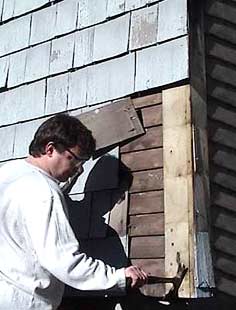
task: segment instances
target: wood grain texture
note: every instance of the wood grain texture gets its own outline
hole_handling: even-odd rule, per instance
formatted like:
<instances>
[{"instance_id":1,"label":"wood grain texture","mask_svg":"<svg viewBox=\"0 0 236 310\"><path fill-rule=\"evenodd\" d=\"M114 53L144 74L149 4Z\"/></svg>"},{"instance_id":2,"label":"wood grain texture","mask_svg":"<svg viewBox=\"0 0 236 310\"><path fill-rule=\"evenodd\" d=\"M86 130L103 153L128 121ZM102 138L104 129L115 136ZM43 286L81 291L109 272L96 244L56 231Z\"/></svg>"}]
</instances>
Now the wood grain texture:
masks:
<instances>
[{"instance_id":1,"label":"wood grain texture","mask_svg":"<svg viewBox=\"0 0 236 310\"><path fill-rule=\"evenodd\" d=\"M161 104L162 100L162 93L159 93L155 94L139 97L132 99L132 103L134 104L135 108L141 108L157 104Z\"/></svg>"},{"instance_id":2,"label":"wood grain texture","mask_svg":"<svg viewBox=\"0 0 236 310\"><path fill-rule=\"evenodd\" d=\"M130 237L137 236L160 235L164 235L164 214L162 213L158 213L156 214L152 214L140 215L130 216L129 231Z\"/></svg>"},{"instance_id":3,"label":"wood grain texture","mask_svg":"<svg viewBox=\"0 0 236 310\"><path fill-rule=\"evenodd\" d=\"M163 258L164 256L164 236L148 236L144 237L135 237L131 238L130 243L130 257L131 259L138 258Z\"/></svg>"},{"instance_id":4,"label":"wood grain texture","mask_svg":"<svg viewBox=\"0 0 236 310\"><path fill-rule=\"evenodd\" d=\"M162 169L154 169L156 170L151 170L136 172L133 173L133 183L130 189L130 193L139 192L149 191L154 190L158 190L163 189L163 173Z\"/></svg>"},{"instance_id":5,"label":"wood grain texture","mask_svg":"<svg viewBox=\"0 0 236 310\"><path fill-rule=\"evenodd\" d=\"M163 212L164 208L164 201L163 192L162 190L160 191L147 192L141 193L131 194L130 197L130 204L129 213L130 215L141 214L159 212Z\"/></svg>"}]
</instances>

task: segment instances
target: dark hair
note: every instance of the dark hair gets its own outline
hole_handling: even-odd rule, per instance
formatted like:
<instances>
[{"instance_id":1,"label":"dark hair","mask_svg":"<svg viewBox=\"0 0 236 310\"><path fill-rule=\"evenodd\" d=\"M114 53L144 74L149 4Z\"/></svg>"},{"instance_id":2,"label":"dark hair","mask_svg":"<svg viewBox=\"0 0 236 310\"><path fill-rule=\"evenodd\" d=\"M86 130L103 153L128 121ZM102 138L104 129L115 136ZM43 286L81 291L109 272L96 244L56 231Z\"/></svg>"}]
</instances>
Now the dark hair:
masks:
<instances>
[{"instance_id":1,"label":"dark hair","mask_svg":"<svg viewBox=\"0 0 236 310\"><path fill-rule=\"evenodd\" d=\"M31 143L29 147L29 152L32 156L37 157L45 153L45 147L50 141L54 143L56 148L59 152L63 152L67 148L75 147L77 144L80 148L81 152L80 156L86 156L90 157L94 153L95 149L95 140L92 135L91 131L79 121L76 117L70 116L66 114L59 114L52 117L45 121L37 130Z\"/></svg>"}]
</instances>

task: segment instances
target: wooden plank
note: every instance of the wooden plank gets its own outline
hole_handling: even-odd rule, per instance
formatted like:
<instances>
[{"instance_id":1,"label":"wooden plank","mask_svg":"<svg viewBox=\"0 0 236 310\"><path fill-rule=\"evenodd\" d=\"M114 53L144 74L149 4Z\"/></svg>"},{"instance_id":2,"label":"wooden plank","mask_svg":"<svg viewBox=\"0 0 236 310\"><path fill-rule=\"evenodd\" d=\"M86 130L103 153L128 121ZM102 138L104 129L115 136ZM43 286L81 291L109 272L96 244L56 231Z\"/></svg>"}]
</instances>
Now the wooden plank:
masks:
<instances>
[{"instance_id":1,"label":"wooden plank","mask_svg":"<svg viewBox=\"0 0 236 310\"><path fill-rule=\"evenodd\" d=\"M236 276L236 263L234 257L224 255L221 253L220 252L218 256L217 254L217 257L215 261L215 268L216 268L221 271L231 275Z\"/></svg>"},{"instance_id":2,"label":"wooden plank","mask_svg":"<svg viewBox=\"0 0 236 310\"><path fill-rule=\"evenodd\" d=\"M140 215L130 216L129 233L130 237L138 236L159 235L163 235L164 233L164 214L162 213L158 213L156 214L152 214Z\"/></svg>"},{"instance_id":3,"label":"wooden plank","mask_svg":"<svg viewBox=\"0 0 236 310\"><path fill-rule=\"evenodd\" d=\"M235 235L233 234L226 233L225 231L217 229L216 231L214 228L213 233L215 233L211 236L213 236L212 245L218 250L227 254L231 255L236 256L236 250Z\"/></svg>"},{"instance_id":4,"label":"wooden plank","mask_svg":"<svg viewBox=\"0 0 236 310\"><path fill-rule=\"evenodd\" d=\"M122 192L120 189L112 191L112 208L109 221L109 226L113 228L119 235L120 237L128 235L127 234L127 223L128 203L128 192Z\"/></svg>"},{"instance_id":5,"label":"wooden plank","mask_svg":"<svg viewBox=\"0 0 236 310\"><path fill-rule=\"evenodd\" d=\"M89 112L78 115L78 117L92 132L96 141L96 148L97 150L125 140L142 134L144 133L141 123L135 110L133 106L129 100L125 99L116 102L94 110Z\"/></svg>"},{"instance_id":6,"label":"wooden plank","mask_svg":"<svg viewBox=\"0 0 236 310\"><path fill-rule=\"evenodd\" d=\"M144 96L139 97L132 99L132 102L136 109L137 108L141 108L157 104L161 104L162 100L162 93L158 93L156 94L155 94Z\"/></svg>"},{"instance_id":7,"label":"wooden plank","mask_svg":"<svg viewBox=\"0 0 236 310\"><path fill-rule=\"evenodd\" d=\"M158 190L163 189L163 173L162 169L155 169L157 170L153 170L138 172L134 172L133 175L133 183L130 189L130 193L139 192L149 191L154 190Z\"/></svg>"},{"instance_id":8,"label":"wooden plank","mask_svg":"<svg viewBox=\"0 0 236 310\"><path fill-rule=\"evenodd\" d=\"M158 105L156 106L144 108L141 110L144 126L145 128L157 125L161 125L162 123L162 106L160 105Z\"/></svg>"},{"instance_id":9,"label":"wooden plank","mask_svg":"<svg viewBox=\"0 0 236 310\"><path fill-rule=\"evenodd\" d=\"M163 258L164 256L164 236L147 236L143 237L135 237L131 238L130 245L130 257L131 259L138 258Z\"/></svg>"},{"instance_id":10,"label":"wooden plank","mask_svg":"<svg viewBox=\"0 0 236 310\"><path fill-rule=\"evenodd\" d=\"M217 167L217 168L212 165L210 168L210 177L211 181L225 188L236 192L236 177L235 173L229 172L229 170L226 170L222 168Z\"/></svg>"},{"instance_id":11,"label":"wooden plank","mask_svg":"<svg viewBox=\"0 0 236 310\"><path fill-rule=\"evenodd\" d=\"M153 149L136 152L122 154L121 157L122 162L126 165L132 170L130 171L136 171L150 169L163 167L163 152L162 148L160 149Z\"/></svg>"},{"instance_id":12,"label":"wooden plank","mask_svg":"<svg viewBox=\"0 0 236 310\"><path fill-rule=\"evenodd\" d=\"M226 274L218 273L217 274L218 284L217 286L218 290L225 293L230 296L236 296L235 291L236 293L236 282L234 277L227 276ZM234 303L235 305L235 301L234 299Z\"/></svg>"},{"instance_id":13,"label":"wooden plank","mask_svg":"<svg viewBox=\"0 0 236 310\"><path fill-rule=\"evenodd\" d=\"M156 127L150 128L146 130L146 134L140 137L139 137L132 141L122 146L121 147L121 153L135 151L153 148L157 147L161 147L163 144L163 139L162 126L160 126Z\"/></svg>"},{"instance_id":14,"label":"wooden plank","mask_svg":"<svg viewBox=\"0 0 236 310\"><path fill-rule=\"evenodd\" d=\"M222 122L226 124L236 128L236 121L235 123L236 115L236 110L233 110L230 106L226 105L221 105L218 101L210 99L208 101L208 114L211 119Z\"/></svg>"},{"instance_id":15,"label":"wooden plank","mask_svg":"<svg viewBox=\"0 0 236 310\"><path fill-rule=\"evenodd\" d=\"M236 152L232 152L232 150L230 149L225 148L221 148L219 145L211 144L209 146L209 154L211 162L216 165L220 166L235 172L236 174Z\"/></svg>"},{"instance_id":16,"label":"wooden plank","mask_svg":"<svg viewBox=\"0 0 236 310\"><path fill-rule=\"evenodd\" d=\"M136 265L140 267L144 270L149 274L156 276L164 276L164 259L132 259L131 261L133 265ZM157 296L163 296L165 292L165 289L163 284L156 284L152 285L146 285L140 289L141 293L147 296L152 296L156 297Z\"/></svg>"},{"instance_id":17,"label":"wooden plank","mask_svg":"<svg viewBox=\"0 0 236 310\"><path fill-rule=\"evenodd\" d=\"M207 14L227 21L235 24L236 8L234 4L232 0L231 2L224 2L217 0L208 0L206 3L206 7L205 9Z\"/></svg>"},{"instance_id":18,"label":"wooden plank","mask_svg":"<svg viewBox=\"0 0 236 310\"><path fill-rule=\"evenodd\" d=\"M186 276L180 290L180 296L189 297L194 293L194 282L193 243L193 208L192 157L191 143L192 143L191 121L190 102L190 86L186 85L163 91L163 140L164 162L164 201L165 223L165 271L167 276L174 274L177 269L177 263L176 259L177 251L180 255L180 260L189 268L190 272Z\"/></svg>"},{"instance_id":19,"label":"wooden plank","mask_svg":"<svg viewBox=\"0 0 236 310\"><path fill-rule=\"evenodd\" d=\"M4 58L0 58L0 88L5 88L7 85L8 74L9 66L9 57L2 57Z\"/></svg>"},{"instance_id":20,"label":"wooden plank","mask_svg":"<svg viewBox=\"0 0 236 310\"><path fill-rule=\"evenodd\" d=\"M235 207L235 212L230 212L218 207L215 206L211 208L212 218L212 225L214 225L214 226L224 230L233 234L236 234L236 209Z\"/></svg>"},{"instance_id":21,"label":"wooden plank","mask_svg":"<svg viewBox=\"0 0 236 310\"><path fill-rule=\"evenodd\" d=\"M230 63L234 65L236 65L236 61L235 50L230 44L230 46L226 43L219 42L215 40L208 38L207 37L206 44L206 53L211 56L218 58L222 60Z\"/></svg>"},{"instance_id":22,"label":"wooden plank","mask_svg":"<svg viewBox=\"0 0 236 310\"><path fill-rule=\"evenodd\" d=\"M219 143L226 146L231 148L236 149L236 132L234 128L230 129L228 127L222 126L222 124L215 122L209 121L208 124L208 131L209 139L214 142Z\"/></svg>"},{"instance_id":23,"label":"wooden plank","mask_svg":"<svg viewBox=\"0 0 236 310\"><path fill-rule=\"evenodd\" d=\"M130 215L141 214L159 212L163 212L164 208L164 201L163 192L162 190L160 191L147 192L141 193L131 194L130 197L130 202L129 213Z\"/></svg>"},{"instance_id":24,"label":"wooden plank","mask_svg":"<svg viewBox=\"0 0 236 310\"><path fill-rule=\"evenodd\" d=\"M218 187L217 186L212 184L211 189L211 198L212 204L217 205L230 211L235 211L236 201L236 196L232 193L224 192L222 188Z\"/></svg>"}]
</instances>

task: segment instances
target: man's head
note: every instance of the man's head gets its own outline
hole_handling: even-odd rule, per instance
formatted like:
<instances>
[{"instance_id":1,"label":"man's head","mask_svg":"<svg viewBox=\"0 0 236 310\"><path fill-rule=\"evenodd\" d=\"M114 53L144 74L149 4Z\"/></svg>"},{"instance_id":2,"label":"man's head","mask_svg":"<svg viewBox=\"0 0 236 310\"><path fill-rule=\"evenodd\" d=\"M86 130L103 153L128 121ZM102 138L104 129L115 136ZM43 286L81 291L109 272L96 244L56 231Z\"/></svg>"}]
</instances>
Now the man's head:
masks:
<instances>
[{"instance_id":1,"label":"man's head","mask_svg":"<svg viewBox=\"0 0 236 310\"><path fill-rule=\"evenodd\" d=\"M29 147L29 154L35 159L41 162L49 173L60 181L64 182L72 175L73 175L84 162L90 158L95 150L95 141L90 131L76 118L65 114L59 114L45 121L37 130Z\"/></svg>"}]
</instances>

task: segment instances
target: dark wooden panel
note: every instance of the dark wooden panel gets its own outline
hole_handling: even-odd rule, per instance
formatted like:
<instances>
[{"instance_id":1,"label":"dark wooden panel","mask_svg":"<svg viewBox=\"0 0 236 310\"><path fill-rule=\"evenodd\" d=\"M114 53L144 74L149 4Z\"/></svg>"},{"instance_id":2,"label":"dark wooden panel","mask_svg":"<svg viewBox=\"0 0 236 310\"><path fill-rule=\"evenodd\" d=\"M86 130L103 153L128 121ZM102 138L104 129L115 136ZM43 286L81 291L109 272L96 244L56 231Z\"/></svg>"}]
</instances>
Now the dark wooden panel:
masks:
<instances>
[{"instance_id":1,"label":"dark wooden panel","mask_svg":"<svg viewBox=\"0 0 236 310\"><path fill-rule=\"evenodd\" d=\"M236 277L236 257L232 256L228 256L224 255L220 252L218 254L217 252L217 257L215 260L214 265L217 269L225 272L228 274L232 275Z\"/></svg>"},{"instance_id":2,"label":"dark wooden panel","mask_svg":"<svg viewBox=\"0 0 236 310\"><path fill-rule=\"evenodd\" d=\"M206 21L206 32L219 38L227 41L231 43L236 44L236 26L225 22L217 18L207 16Z\"/></svg>"},{"instance_id":3,"label":"dark wooden panel","mask_svg":"<svg viewBox=\"0 0 236 310\"><path fill-rule=\"evenodd\" d=\"M136 265L142 268L146 272L151 275L158 276L164 276L164 272L165 268L164 259L133 259L132 262L133 265ZM154 285L145 285L142 289L141 287L141 291L144 295L151 296L163 296L165 292L165 288L164 284L156 284Z\"/></svg>"},{"instance_id":4,"label":"dark wooden panel","mask_svg":"<svg viewBox=\"0 0 236 310\"><path fill-rule=\"evenodd\" d=\"M228 169L236 172L236 151L235 151L231 149L223 148L218 145L213 144L209 144L209 152L210 160L213 164L221 166Z\"/></svg>"},{"instance_id":5,"label":"dark wooden panel","mask_svg":"<svg viewBox=\"0 0 236 310\"><path fill-rule=\"evenodd\" d=\"M216 206L211 208L212 218L212 223L214 226L236 235L236 209L235 212L231 212L227 211L223 208L217 207Z\"/></svg>"},{"instance_id":6,"label":"dark wooden panel","mask_svg":"<svg viewBox=\"0 0 236 310\"><path fill-rule=\"evenodd\" d=\"M140 150L153 148L157 147L161 147L163 143L163 132L162 126L158 126L156 127L150 128L146 130L146 134L132 141L121 147L121 153L126 152L128 152Z\"/></svg>"},{"instance_id":7,"label":"dark wooden panel","mask_svg":"<svg viewBox=\"0 0 236 310\"><path fill-rule=\"evenodd\" d=\"M214 57L219 58L224 61L228 62L234 65L236 65L236 58L235 51L235 47L232 46L227 44L227 43L213 39L212 39L209 37L206 42L207 54Z\"/></svg>"},{"instance_id":8,"label":"dark wooden panel","mask_svg":"<svg viewBox=\"0 0 236 310\"><path fill-rule=\"evenodd\" d=\"M129 214L131 215L148 213L157 212L163 212L164 208L164 195L163 191L152 191L154 192L149 192L133 194L130 195L130 205Z\"/></svg>"},{"instance_id":9,"label":"dark wooden panel","mask_svg":"<svg viewBox=\"0 0 236 310\"><path fill-rule=\"evenodd\" d=\"M130 189L130 193L137 192L141 192L155 190L163 189L163 170L161 169L156 169L158 170L153 170L138 172L134 172L133 175L133 183Z\"/></svg>"},{"instance_id":10,"label":"dark wooden panel","mask_svg":"<svg viewBox=\"0 0 236 310\"><path fill-rule=\"evenodd\" d=\"M163 258L164 256L164 236L148 236L144 237L135 237L131 238L130 245L130 258Z\"/></svg>"},{"instance_id":11,"label":"dark wooden panel","mask_svg":"<svg viewBox=\"0 0 236 310\"><path fill-rule=\"evenodd\" d=\"M236 85L236 72L235 68L231 66L221 62L211 59L207 59L207 72L210 76L210 77L222 82L223 82L235 87Z\"/></svg>"},{"instance_id":12,"label":"dark wooden panel","mask_svg":"<svg viewBox=\"0 0 236 310\"><path fill-rule=\"evenodd\" d=\"M211 141L219 143L228 147L236 149L236 131L233 127L232 129L228 127L222 126L222 124L217 124L219 123L209 121L208 124L208 130L209 138Z\"/></svg>"},{"instance_id":13,"label":"dark wooden panel","mask_svg":"<svg viewBox=\"0 0 236 310\"><path fill-rule=\"evenodd\" d=\"M225 170L222 168L217 168L213 166L211 166L210 169L210 178L212 182L217 184L223 187L236 192L236 177L235 173L231 173L227 170Z\"/></svg>"},{"instance_id":14,"label":"dark wooden panel","mask_svg":"<svg viewBox=\"0 0 236 310\"><path fill-rule=\"evenodd\" d=\"M218 290L232 296L235 296L236 288L236 278L234 277L232 277L224 273L216 271L215 275L216 275L217 286ZM223 308L227 310L230 309L234 309L225 307ZM234 307L235 309L235 304Z\"/></svg>"},{"instance_id":15,"label":"dark wooden panel","mask_svg":"<svg viewBox=\"0 0 236 310\"><path fill-rule=\"evenodd\" d=\"M130 236L138 236L157 235L163 235L164 233L164 214L162 213L158 213L156 214L140 215L130 216L129 232Z\"/></svg>"},{"instance_id":16,"label":"dark wooden panel","mask_svg":"<svg viewBox=\"0 0 236 310\"><path fill-rule=\"evenodd\" d=\"M162 94L160 93L156 94L155 94L142 97L132 99L132 103L134 104L135 108L140 108L153 105L156 104L160 104L162 101Z\"/></svg>"},{"instance_id":17,"label":"dark wooden panel","mask_svg":"<svg viewBox=\"0 0 236 310\"><path fill-rule=\"evenodd\" d=\"M236 194L231 193L223 191L223 189L214 185L212 185L211 188L211 198L212 204L220 206L229 210L234 211L236 212Z\"/></svg>"},{"instance_id":18,"label":"dark wooden panel","mask_svg":"<svg viewBox=\"0 0 236 310\"><path fill-rule=\"evenodd\" d=\"M125 164L133 171L143 170L150 169L163 167L163 152L162 148L160 149L153 149L136 152L122 154L121 157L122 162Z\"/></svg>"},{"instance_id":19,"label":"dark wooden panel","mask_svg":"<svg viewBox=\"0 0 236 310\"><path fill-rule=\"evenodd\" d=\"M236 95L236 89L227 85L221 83L215 80L208 78L207 83L207 92L210 96L215 98L216 99L224 102L234 107L236 107L236 99L235 101Z\"/></svg>"},{"instance_id":20,"label":"dark wooden panel","mask_svg":"<svg viewBox=\"0 0 236 310\"><path fill-rule=\"evenodd\" d=\"M236 109L229 108L231 107L227 105L223 105L220 103L213 100L215 99L211 99L209 100L208 101L208 114L211 119L222 122L226 124L236 128Z\"/></svg>"},{"instance_id":21,"label":"dark wooden panel","mask_svg":"<svg viewBox=\"0 0 236 310\"><path fill-rule=\"evenodd\" d=\"M206 13L210 15L214 16L232 23L236 23L236 18L235 20L236 12L236 7L234 2L232 0L231 3L229 1L225 2L223 2L219 0L209 0L207 1L206 2Z\"/></svg>"},{"instance_id":22,"label":"dark wooden panel","mask_svg":"<svg viewBox=\"0 0 236 310\"><path fill-rule=\"evenodd\" d=\"M81 114L77 116L92 132L96 140L96 149L100 149L114 144L139 135L144 133L141 123L134 108L129 99L124 99L97 109Z\"/></svg>"},{"instance_id":23,"label":"dark wooden panel","mask_svg":"<svg viewBox=\"0 0 236 310\"><path fill-rule=\"evenodd\" d=\"M155 106L144 108L141 110L143 121L144 126L145 128L157 125L161 125L162 123L162 105L157 105Z\"/></svg>"},{"instance_id":24,"label":"dark wooden panel","mask_svg":"<svg viewBox=\"0 0 236 310\"><path fill-rule=\"evenodd\" d=\"M213 245L216 249L222 252L224 252L230 255L236 256L236 248L235 235L233 234L231 234L219 229L213 229L212 239Z\"/></svg>"}]
</instances>

